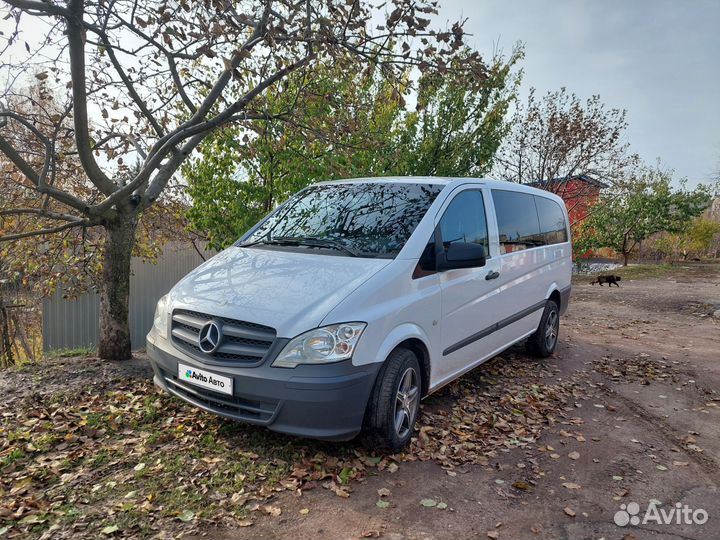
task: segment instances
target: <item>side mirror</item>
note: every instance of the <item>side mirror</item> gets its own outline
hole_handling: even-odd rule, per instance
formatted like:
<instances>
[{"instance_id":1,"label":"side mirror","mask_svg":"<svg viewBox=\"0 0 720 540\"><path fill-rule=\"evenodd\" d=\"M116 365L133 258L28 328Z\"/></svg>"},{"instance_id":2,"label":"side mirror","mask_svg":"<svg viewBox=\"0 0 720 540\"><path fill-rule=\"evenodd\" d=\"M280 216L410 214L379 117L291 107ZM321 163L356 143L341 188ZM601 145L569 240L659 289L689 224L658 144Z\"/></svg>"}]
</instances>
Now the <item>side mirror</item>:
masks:
<instances>
[{"instance_id":1,"label":"side mirror","mask_svg":"<svg viewBox=\"0 0 720 540\"><path fill-rule=\"evenodd\" d=\"M485 265L486 261L486 254L483 246L475 243L464 243L456 242L448 245L446 250L438 256L438 270L443 271L455 269L481 267Z\"/></svg>"}]
</instances>

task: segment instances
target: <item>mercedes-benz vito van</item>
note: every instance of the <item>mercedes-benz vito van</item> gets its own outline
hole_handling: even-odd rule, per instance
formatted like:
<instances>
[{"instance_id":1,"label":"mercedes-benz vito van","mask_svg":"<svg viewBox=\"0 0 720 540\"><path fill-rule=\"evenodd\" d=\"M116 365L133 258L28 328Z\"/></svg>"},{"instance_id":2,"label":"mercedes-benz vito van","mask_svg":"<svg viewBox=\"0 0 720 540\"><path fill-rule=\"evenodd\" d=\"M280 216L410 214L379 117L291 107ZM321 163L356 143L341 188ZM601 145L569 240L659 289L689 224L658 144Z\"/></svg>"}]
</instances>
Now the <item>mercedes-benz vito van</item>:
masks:
<instances>
[{"instance_id":1,"label":"mercedes-benz vito van","mask_svg":"<svg viewBox=\"0 0 720 540\"><path fill-rule=\"evenodd\" d=\"M331 440L348 440L362 433L373 446L396 451L407 445L412 435L421 399L519 341L526 340L529 351L538 356L552 355L558 341L559 318L568 306L571 272L570 231L564 201L549 192L513 183L476 179L427 178L375 178L319 183L302 190L247 232L238 242L192 271L158 302L152 330L147 337L147 350L153 366L155 383L164 390L204 410L285 433Z\"/></svg>"}]
</instances>

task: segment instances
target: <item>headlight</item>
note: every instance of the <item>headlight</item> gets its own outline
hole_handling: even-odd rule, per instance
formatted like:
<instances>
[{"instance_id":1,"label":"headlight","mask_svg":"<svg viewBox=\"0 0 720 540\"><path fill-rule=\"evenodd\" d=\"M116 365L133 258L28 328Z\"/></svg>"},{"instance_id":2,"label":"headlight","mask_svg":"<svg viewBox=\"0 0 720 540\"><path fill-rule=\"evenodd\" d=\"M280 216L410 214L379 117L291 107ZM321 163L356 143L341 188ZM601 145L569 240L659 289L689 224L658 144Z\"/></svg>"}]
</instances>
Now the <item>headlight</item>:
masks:
<instances>
[{"instance_id":1,"label":"headlight","mask_svg":"<svg viewBox=\"0 0 720 540\"><path fill-rule=\"evenodd\" d=\"M156 331L160 337L167 338L167 295L165 295L159 299L156 308L153 321L153 325Z\"/></svg>"},{"instance_id":2,"label":"headlight","mask_svg":"<svg viewBox=\"0 0 720 540\"><path fill-rule=\"evenodd\" d=\"M301 364L320 364L336 362L351 358L357 343L365 328L367 323L353 322L322 327L309 331L294 338L286 345L272 365L278 367L293 368Z\"/></svg>"}]
</instances>

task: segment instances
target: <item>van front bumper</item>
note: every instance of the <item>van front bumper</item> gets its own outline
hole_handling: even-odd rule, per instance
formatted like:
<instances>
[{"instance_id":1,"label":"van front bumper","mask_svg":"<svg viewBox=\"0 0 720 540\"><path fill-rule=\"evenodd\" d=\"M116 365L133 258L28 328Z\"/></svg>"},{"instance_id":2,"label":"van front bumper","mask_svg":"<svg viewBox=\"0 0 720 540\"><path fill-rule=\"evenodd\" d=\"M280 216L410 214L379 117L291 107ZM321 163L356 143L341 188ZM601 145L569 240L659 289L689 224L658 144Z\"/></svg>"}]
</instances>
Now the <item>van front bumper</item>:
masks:
<instances>
[{"instance_id":1,"label":"van front bumper","mask_svg":"<svg viewBox=\"0 0 720 540\"><path fill-rule=\"evenodd\" d=\"M350 360L326 365L305 365L291 369L270 367L271 359L256 367L241 367L234 365L205 364L177 350L166 340L156 337L152 331L147 338L147 353L154 371L154 383L163 390L204 410L235 420L265 426L274 431L300 436L328 440L350 440L360 432L367 403L381 364L377 363L355 367ZM226 395L178 380L178 363L233 378L233 396Z\"/></svg>"}]
</instances>

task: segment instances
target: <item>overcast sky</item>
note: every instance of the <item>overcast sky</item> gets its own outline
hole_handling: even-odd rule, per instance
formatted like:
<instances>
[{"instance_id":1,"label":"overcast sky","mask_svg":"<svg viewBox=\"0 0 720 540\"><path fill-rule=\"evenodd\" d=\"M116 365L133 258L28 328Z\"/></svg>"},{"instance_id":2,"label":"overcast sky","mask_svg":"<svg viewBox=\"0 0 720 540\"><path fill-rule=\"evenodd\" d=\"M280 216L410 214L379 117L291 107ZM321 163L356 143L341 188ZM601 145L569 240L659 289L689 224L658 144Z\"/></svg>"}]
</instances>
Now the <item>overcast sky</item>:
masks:
<instances>
[{"instance_id":1,"label":"overcast sky","mask_svg":"<svg viewBox=\"0 0 720 540\"><path fill-rule=\"evenodd\" d=\"M468 18L465 29L471 33L470 44L488 56L498 47L509 52L517 41L524 42L526 56L520 65L524 71L522 94L526 95L530 87L536 87L539 94L565 86L583 99L597 93L608 106L627 109L629 125L628 138L633 150L650 164L660 157L665 165L675 169L677 177L687 176L691 185L708 180L720 169L720 0L441 0L440 22ZM31 42L35 33L29 31L23 38ZM0 21L0 29L8 29L9 21Z\"/></svg>"},{"instance_id":2,"label":"overcast sky","mask_svg":"<svg viewBox=\"0 0 720 540\"><path fill-rule=\"evenodd\" d=\"M517 40L525 43L523 96L532 85L541 93L564 86L584 99L597 93L608 106L627 109L629 125L628 139L634 149L645 161L653 162L659 156L665 165L674 168L678 177L687 176L691 185L708 180L720 167L720 0L521 0L441 0L441 18L452 20L467 17L466 30L473 34L471 41L480 52L490 53L497 44L508 52Z\"/></svg>"}]
</instances>

